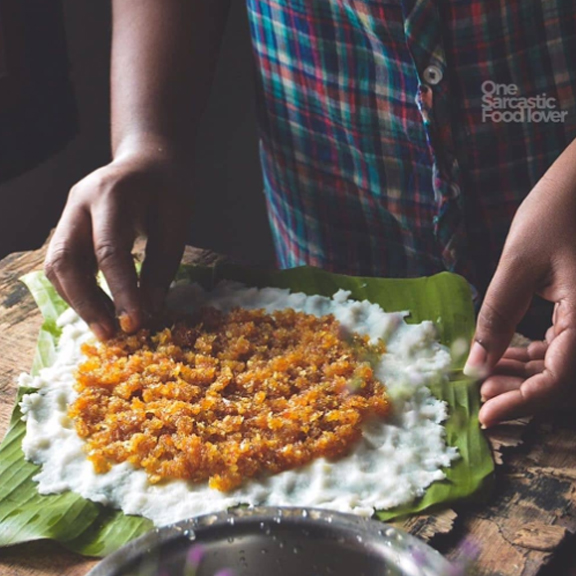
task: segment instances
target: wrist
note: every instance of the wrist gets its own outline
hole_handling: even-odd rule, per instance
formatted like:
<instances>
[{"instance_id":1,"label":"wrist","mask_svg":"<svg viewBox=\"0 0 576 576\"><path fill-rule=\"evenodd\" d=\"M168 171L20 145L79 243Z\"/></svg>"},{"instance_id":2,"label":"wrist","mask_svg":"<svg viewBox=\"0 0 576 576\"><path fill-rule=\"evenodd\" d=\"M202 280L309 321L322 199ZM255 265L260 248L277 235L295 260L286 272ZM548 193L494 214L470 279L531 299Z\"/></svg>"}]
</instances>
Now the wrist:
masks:
<instances>
[{"instance_id":1,"label":"wrist","mask_svg":"<svg viewBox=\"0 0 576 576\"><path fill-rule=\"evenodd\" d=\"M122 162L137 158L141 160L146 159L151 161L172 162L184 165L189 165L193 154L192 145L179 143L161 134L153 133L135 133L124 137L117 143L113 145L113 162Z\"/></svg>"}]
</instances>

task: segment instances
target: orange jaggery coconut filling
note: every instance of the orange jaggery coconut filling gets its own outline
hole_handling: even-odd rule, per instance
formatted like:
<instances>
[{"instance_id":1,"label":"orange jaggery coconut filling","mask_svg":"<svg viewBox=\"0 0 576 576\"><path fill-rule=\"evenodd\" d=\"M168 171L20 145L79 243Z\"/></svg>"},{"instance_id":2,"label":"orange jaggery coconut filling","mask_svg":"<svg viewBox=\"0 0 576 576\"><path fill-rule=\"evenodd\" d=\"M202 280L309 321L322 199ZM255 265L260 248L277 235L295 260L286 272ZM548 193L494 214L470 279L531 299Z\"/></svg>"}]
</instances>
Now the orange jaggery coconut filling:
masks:
<instances>
[{"instance_id":1,"label":"orange jaggery coconut filling","mask_svg":"<svg viewBox=\"0 0 576 576\"><path fill-rule=\"evenodd\" d=\"M262 310L235 309L226 314L212 308L203 308L194 316L153 334L144 329L133 335L120 335L102 345L85 344L82 349L87 358L76 374L78 397L68 410L79 436L85 440L88 457L98 473L105 473L113 463L127 462L146 471L152 483L167 479L182 479L194 482L208 481L211 487L223 491L237 487L246 479L263 474L272 474L303 465L319 457L336 458L346 454L360 437L362 423L371 416L385 417L389 410L389 402L382 384L374 377L369 355L384 353L384 344L369 346L367 337L355 336L343 338L341 326L332 315L317 317L289 309L268 314Z\"/></svg>"}]
</instances>

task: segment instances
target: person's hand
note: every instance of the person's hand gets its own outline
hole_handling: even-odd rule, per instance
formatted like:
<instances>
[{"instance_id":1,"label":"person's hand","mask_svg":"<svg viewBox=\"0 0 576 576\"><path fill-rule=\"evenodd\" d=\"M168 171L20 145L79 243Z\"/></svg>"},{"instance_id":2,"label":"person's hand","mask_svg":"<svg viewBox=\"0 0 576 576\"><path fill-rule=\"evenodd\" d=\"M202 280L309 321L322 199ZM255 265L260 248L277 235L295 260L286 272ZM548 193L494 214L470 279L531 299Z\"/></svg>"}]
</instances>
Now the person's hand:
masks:
<instances>
[{"instance_id":1,"label":"person's hand","mask_svg":"<svg viewBox=\"0 0 576 576\"><path fill-rule=\"evenodd\" d=\"M573 400L576 389L576 171L575 163L576 147L573 143L562 155L522 203L515 216L498 266L480 310L474 339L465 370L467 374L484 380L480 390L485 402L480 411L479 420L486 427L510 419L524 416L565 404ZM517 325L526 312L535 293L555 304L551 327L544 342L534 343L526 350L508 348Z\"/></svg>"},{"instance_id":2,"label":"person's hand","mask_svg":"<svg viewBox=\"0 0 576 576\"><path fill-rule=\"evenodd\" d=\"M151 151L124 154L108 165L93 172L73 187L62 215L49 246L45 266L46 274L64 300L84 319L98 338L106 339L116 332L116 316L123 330L131 333L143 326L150 315L154 315L162 306L164 297L182 256L190 213L190 205L187 170L168 153L155 148ZM139 280L136 272L131 251L136 236L141 234L147 237L146 254ZM112 294L113 303L97 285L95 274L98 269L102 271Z\"/></svg>"}]
</instances>

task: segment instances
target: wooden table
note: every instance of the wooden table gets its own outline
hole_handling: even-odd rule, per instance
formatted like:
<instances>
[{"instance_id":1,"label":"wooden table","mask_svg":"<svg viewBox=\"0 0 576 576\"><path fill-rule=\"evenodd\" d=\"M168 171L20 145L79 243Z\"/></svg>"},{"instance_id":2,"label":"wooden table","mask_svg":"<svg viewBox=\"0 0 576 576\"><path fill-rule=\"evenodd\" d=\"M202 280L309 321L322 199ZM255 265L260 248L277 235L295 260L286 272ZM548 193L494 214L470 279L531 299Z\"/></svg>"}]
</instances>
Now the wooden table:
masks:
<instances>
[{"instance_id":1,"label":"wooden table","mask_svg":"<svg viewBox=\"0 0 576 576\"><path fill-rule=\"evenodd\" d=\"M506 576L576 576L576 554L573 536L576 530L576 419L565 417L550 417L529 422L517 421L490 431L489 436L498 465L495 487L489 503L461 506L431 514L417 516L396 524L430 543L450 558L455 559L462 555L462 540L469 539L478 549L478 573ZM26 289L17 279L22 275L43 265L45 247L37 251L11 255L0 262L0 437L5 432L14 401L17 375L30 367L41 317ZM0 550L0 576L84 576L96 562L67 551L55 543L42 541ZM219 257L209 251L187 248L184 260L191 263L214 263Z\"/></svg>"}]
</instances>

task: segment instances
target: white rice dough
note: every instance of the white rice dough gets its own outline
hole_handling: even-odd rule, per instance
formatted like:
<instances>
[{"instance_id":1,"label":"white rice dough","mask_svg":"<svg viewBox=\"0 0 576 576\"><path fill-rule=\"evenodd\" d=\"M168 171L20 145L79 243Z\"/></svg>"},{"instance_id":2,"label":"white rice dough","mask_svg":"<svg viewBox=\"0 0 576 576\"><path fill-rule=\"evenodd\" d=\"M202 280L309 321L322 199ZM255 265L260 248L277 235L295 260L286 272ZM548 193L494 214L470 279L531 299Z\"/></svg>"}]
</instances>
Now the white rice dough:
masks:
<instances>
[{"instance_id":1,"label":"white rice dough","mask_svg":"<svg viewBox=\"0 0 576 576\"><path fill-rule=\"evenodd\" d=\"M221 511L238 504L317 507L369 516L374 512L410 502L422 495L432 482L446 478L443 470L458 456L456 448L446 445L443 423L447 416L447 405L432 395L427 384L448 377L451 361L450 352L438 342L435 326L429 321L411 326L404 321L405 313L386 313L376 304L351 300L347 291L339 290L330 298L274 288L258 289L223 280L209 293L197 284L178 283L169 294L169 307L184 311L207 305L226 311L234 307L253 309L263 308L268 312L289 308L318 316L333 314L346 330L369 336L371 343L384 339L387 351L375 366L376 375L385 385L393 406L393 415L385 421L372 421L365 426L362 438L350 454L336 461L318 459L303 467L264 478L250 480L231 492L225 493L209 488L207 484L193 484L178 480L151 485L145 472L127 463L115 465L107 474L96 474L83 449L84 443L76 434L73 423L67 415L68 406L76 398L74 373L83 357L79 347L93 337L85 323L69 308L57 321L62 330L54 364L33 378L24 373L19 384L35 388L36 392L25 395L21 403L27 430L22 446L26 459L41 465L41 470L34 478L42 495L71 490L90 500L121 509L126 513L145 516L160 526L197 515Z\"/></svg>"}]
</instances>

